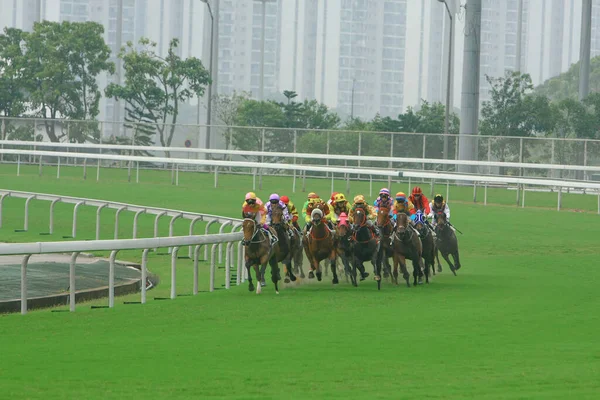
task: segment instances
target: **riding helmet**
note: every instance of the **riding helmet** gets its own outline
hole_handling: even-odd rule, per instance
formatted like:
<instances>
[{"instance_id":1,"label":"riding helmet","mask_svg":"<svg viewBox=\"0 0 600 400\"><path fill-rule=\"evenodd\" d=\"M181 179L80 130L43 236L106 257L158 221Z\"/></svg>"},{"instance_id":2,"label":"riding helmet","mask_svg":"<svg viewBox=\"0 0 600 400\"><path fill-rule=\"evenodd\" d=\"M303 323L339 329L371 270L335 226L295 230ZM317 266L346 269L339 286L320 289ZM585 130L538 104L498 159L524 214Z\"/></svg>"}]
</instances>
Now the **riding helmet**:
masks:
<instances>
[{"instance_id":1,"label":"riding helmet","mask_svg":"<svg viewBox=\"0 0 600 400\"><path fill-rule=\"evenodd\" d=\"M270 202L275 201L280 201L280 196L278 194L274 193L270 195L269 200Z\"/></svg>"},{"instance_id":2,"label":"riding helmet","mask_svg":"<svg viewBox=\"0 0 600 400\"><path fill-rule=\"evenodd\" d=\"M382 188L379 193L379 195L386 194L384 195L390 196L390 190L386 188Z\"/></svg>"},{"instance_id":3,"label":"riding helmet","mask_svg":"<svg viewBox=\"0 0 600 400\"><path fill-rule=\"evenodd\" d=\"M353 198L355 204L365 203L365 199L363 195L358 195Z\"/></svg>"},{"instance_id":4,"label":"riding helmet","mask_svg":"<svg viewBox=\"0 0 600 400\"><path fill-rule=\"evenodd\" d=\"M413 196L414 195L418 194L421 195L422 193L422 191L420 187L419 186L415 186L412 191Z\"/></svg>"},{"instance_id":5,"label":"riding helmet","mask_svg":"<svg viewBox=\"0 0 600 400\"><path fill-rule=\"evenodd\" d=\"M443 202L443 196L440 194L436 194L434 198L434 202L439 202L439 203Z\"/></svg>"},{"instance_id":6,"label":"riding helmet","mask_svg":"<svg viewBox=\"0 0 600 400\"><path fill-rule=\"evenodd\" d=\"M247 192L245 196L245 200L256 200L257 197L255 193L253 192Z\"/></svg>"},{"instance_id":7,"label":"riding helmet","mask_svg":"<svg viewBox=\"0 0 600 400\"><path fill-rule=\"evenodd\" d=\"M280 200L285 204L287 205L289 202L289 197L284 195L285 196L281 196Z\"/></svg>"}]
</instances>

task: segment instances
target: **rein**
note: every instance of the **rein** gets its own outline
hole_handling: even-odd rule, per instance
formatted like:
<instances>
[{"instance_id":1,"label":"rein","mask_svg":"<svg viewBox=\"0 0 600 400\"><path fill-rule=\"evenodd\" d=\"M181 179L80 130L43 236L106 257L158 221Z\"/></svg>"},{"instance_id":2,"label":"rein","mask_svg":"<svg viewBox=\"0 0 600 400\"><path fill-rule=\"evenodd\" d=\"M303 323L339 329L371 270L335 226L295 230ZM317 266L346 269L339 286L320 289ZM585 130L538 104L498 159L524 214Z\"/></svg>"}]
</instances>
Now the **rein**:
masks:
<instances>
[{"instance_id":1,"label":"rein","mask_svg":"<svg viewBox=\"0 0 600 400\"><path fill-rule=\"evenodd\" d=\"M323 237L319 238L315 236L315 230L311 228L310 237L318 241L326 239L331 236L331 232L330 234L329 229L325 228L325 234ZM314 223L314 225L315 227L321 224L322 224L322 219L319 224Z\"/></svg>"},{"instance_id":2,"label":"rein","mask_svg":"<svg viewBox=\"0 0 600 400\"><path fill-rule=\"evenodd\" d=\"M245 246L249 246L250 244L254 244L263 243L267 238L258 228L255 220L250 218L246 218L243 220L248 220L253 222L254 226L254 229L253 234L249 241L244 241L247 243L243 245ZM262 240L254 241L255 238L260 231L261 237L262 235Z\"/></svg>"}]
</instances>

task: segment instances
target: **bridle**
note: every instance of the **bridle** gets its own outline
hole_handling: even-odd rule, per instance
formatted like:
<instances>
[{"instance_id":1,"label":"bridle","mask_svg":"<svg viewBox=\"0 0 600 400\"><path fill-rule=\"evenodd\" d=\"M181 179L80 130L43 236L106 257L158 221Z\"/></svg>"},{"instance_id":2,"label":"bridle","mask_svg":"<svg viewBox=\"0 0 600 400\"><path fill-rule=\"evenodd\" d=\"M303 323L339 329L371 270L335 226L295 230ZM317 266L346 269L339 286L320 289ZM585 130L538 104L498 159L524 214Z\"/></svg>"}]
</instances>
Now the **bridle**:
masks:
<instances>
[{"instance_id":1,"label":"bridle","mask_svg":"<svg viewBox=\"0 0 600 400\"><path fill-rule=\"evenodd\" d=\"M254 239L260 231L260 229L258 229L258 225L254 219L250 218L244 218L244 222L246 221L250 221L254 224L253 233L250 239L250 240L243 239L241 243L245 246L247 246L251 244L261 243L265 241L267 239L266 238L263 234L262 240L255 241Z\"/></svg>"}]
</instances>

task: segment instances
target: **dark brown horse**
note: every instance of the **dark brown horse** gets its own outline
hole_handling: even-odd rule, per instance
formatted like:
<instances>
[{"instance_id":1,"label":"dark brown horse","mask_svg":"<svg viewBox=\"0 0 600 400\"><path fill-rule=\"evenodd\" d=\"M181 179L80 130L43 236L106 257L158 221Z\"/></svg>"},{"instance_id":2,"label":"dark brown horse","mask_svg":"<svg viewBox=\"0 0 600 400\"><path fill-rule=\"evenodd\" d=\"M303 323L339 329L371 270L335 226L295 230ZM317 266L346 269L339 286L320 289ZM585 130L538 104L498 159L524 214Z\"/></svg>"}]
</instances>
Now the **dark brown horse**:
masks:
<instances>
[{"instance_id":1,"label":"dark brown horse","mask_svg":"<svg viewBox=\"0 0 600 400\"><path fill-rule=\"evenodd\" d=\"M242 224L244 238L242 243L245 247L245 265L248 271L249 291L253 291L254 287L251 276L250 268L254 266L257 281L256 292L259 295L264 282L264 275L266 268L268 262L271 266L271 277L275 287L276 293L278 293L279 268L274 258L275 251L279 251L278 246L278 242L272 245L267 234L261 229L261 225L256 220L255 214L251 213L247 213Z\"/></svg>"},{"instance_id":2,"label":"dark brown horse","mask_svg":"<svg viewBox=\"0 0 600 400\"><path fill-rule=\"evenodd\" d=\"M310 263L311 269L309 273L309 279L313 279L316 273L317 280L322 281L322 274L319 263L328 258L333 275L332 283L335 284L339 283L336 268L336 253L334 245L334 235L329 229L326 222L323 211L319 208L315 208L311 213L312 227L309 234L304 237L303 245L307 257Z\"/></svg>"},{"instance_id":3,"label":"dark brown horse","mask_svg":"<svg viewBox=\"0 0 600 400\"><path fill-rule=\"evenodd\" d=\"M358 266L353 262L354 254L354 249L353 232L351 228L348 224L339 224L336 226L335 245L336 252L344 267L344 270L347 276L350 276L351 280L353 286L358 286L357 279L356 267L360 268L359 271L361 274L360 280L362 281L369 276L369 273L365 271L363 266L359 265Z\"/></svg>"},{"instance_id":4,"label":"dark brown horse","mask_svg":"<svg viewBox=\"0 0 600 400\"><path fill-rule=\"evenodd\" d=\"M412 260L413 268L414 285L416 285L418 280L422 282L423 269L422 252L422 244L420 239L414 230L409 225L409 217L404 213L399 213L397 217L397 223L393 238L392 246L394 253L394 263L393 278L395 283L398 284L398 266L399 264L404 278L410 288L409 274L406 267L406 259Z\"/></svg>"},{"instance_id":5,"label":"dark brown horse","mask_svg":"<svg viewBox=\"0 0 600 400\"><path fill-rule=\"evenodd\" d=\"M458 245L458 241L455 233L451 226L447 222L445 213L438 213L435 218L437 224L435 230L437 238L436 241L437 249L441 252L442 256L448 264L452 272L456 275L456 271L461 268ZM451 254L454 261L454 265L450 260L449 256Z\"/></svg>"},{"instance_id":6,"label":"dark brown horse","mask_svg":"<svg viewBox=\"0 0 600 400\"><path fill-rule=\"evenodd\" d=\"M424 262L425 273L428 277L430 273L429 270L430 266L434 276L435 274L435 266L436 244L432 230L427 226L423 223L419 222L415 226L420 235L422 246L422 257Z\"/></svg>"},{"instance_id":7,"label":"dark brown horse","mask_svg":"<svg viewBox=\"0 0 600 400\"><path fill-rule=\"evenodd\" d=\"M275 255L273 259L275 263L281 262L284 266L285 282L297 281L292 269L292 260L294 253L300 245L298 238L293 235L293 232L287 223L283 218L283 209L278 205L273 205L271 209L271 226L274 228L277 235L279 245L275 251Z\"/></svg>"},{"instance_id":8,"label":"dark brown horse","mask_svg":"<svg viewBox=\"0 0 600 400\"><path fill-rule=\"evenodd\" d=\"M384 278L387 278L391 273L391 266L388 259L393 256L391 241L394 226L390 217L390 208L384 207L379 207L377 214L377 221L376 223L381 233L381 243L377 260L380 270L383 263Z\"/></svg>"},{"instance_id":9,"label":"dark brown horse","mask_svg":"<svg viewBox=\"0 0 600 400\"><path fill-rule=\"evenodd\" d=\"M367 224L367 216L365 210L357 208L354 215L354 227L353 242L354 240L353 263L354 267L353 270L356 280L356 268L360 271L364 271L364 262L370 260L373 266L375 273L375 279L378 285L379 290L381 286L381 276L377 261L380 243L374 235Z\"/></svg>"}]
</instances>

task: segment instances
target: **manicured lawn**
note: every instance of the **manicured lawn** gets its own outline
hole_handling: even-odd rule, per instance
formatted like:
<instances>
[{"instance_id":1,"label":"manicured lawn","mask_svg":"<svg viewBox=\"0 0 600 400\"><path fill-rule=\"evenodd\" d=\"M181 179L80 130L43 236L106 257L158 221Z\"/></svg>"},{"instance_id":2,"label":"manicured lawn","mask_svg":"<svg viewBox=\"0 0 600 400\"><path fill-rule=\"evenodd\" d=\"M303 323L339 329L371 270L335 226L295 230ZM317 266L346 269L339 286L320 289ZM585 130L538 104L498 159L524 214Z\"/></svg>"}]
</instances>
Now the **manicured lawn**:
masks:
<instances>
[{"instance_id":1,"label":"manicured lawn","mask_svg":"<svg viewBox=\"0 0 600 400\"><path fill-rule=\"evenodd\" d=\"M75 313L40 310L29 314L0 316L0 392L3 398L235 398L240 399L377 398L502 399L511 398L596 399L600 390L600 329L597 258L600 253L600 217L592 213L557 212L543 207L556 208L555 194L527 193L527 203L541 208L514 208L515 192L490 190L488 201L496 206L473 204L473 188L451 188L452 221L466 234L459 236L463 266L456 278L447 269L427 286L408 288L384 283L380 293L371 279L354 288L344 282L334 288L328 280L285 287L277 297L269 284L260 296L248 292L245 286L192 296L191 261L179 260L177 288L181 296L172 301L153 301L153 297L168 297L170 256L151 254L149 268L163 279L159 286L149 292L147 305L126 305L122 302L139 300L139 294L117 298L115 309L90 309L91 304L106 304L106 300L80 304ZM218 189L213 188L213 175L181 173L179 186L171 185L170 172L141 172L141 184L128 183L126 171L103 169L98 183L90 170L84 182L80 168L62 168L60 181L49 166L39 178L36 167L22 167L20 177L15 177L16 167L1 165L0 170L1 188L105 199L237 217L243 194L252 188L252 177L220 175ZM55 236L39 236L47 231L49 202L32 201L29 233L13 232L23 226L23 199L5 199L0 241L60 240L71 231L72 205L57 204ZM266 175L259 196L264 197L274 191L291 195L291 180ZM94 238L95 208L83 207L79 219L79 239ZM598 204L596 196L564 195L565 207L594 211ZM104 210L102 238L112 238L114 213ZM330 180L307 180L306 189L323 193L330 191ZM120 238L131 237L133 215L121 214ZM142 236L152 235L153 217L142 215L140 228ZM352 194L368 192L368 183L351 183ZM118 258L140 261L140 252L122 252ZM201 290L208 290L207 265L202 264ZM176 234L187 234L188 222L176 221ZM167 235L168 218L161 222L160 233ZM301 205L304 194L298 193L291 198ZM395 185L390 189L408 191L407 185ZM219 270L218 287L223 281L223 270ZM346 183L338 181L335 189L343 189Z\"/></svg>"}]
</instances>

